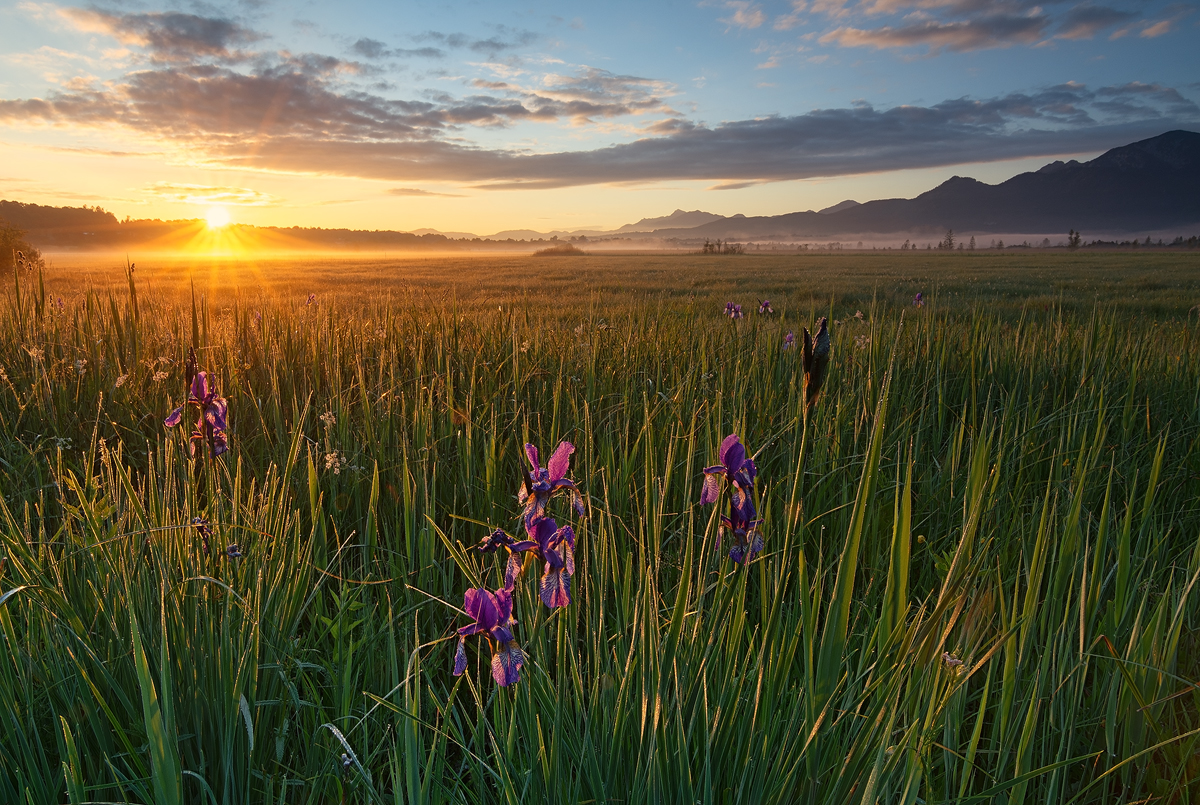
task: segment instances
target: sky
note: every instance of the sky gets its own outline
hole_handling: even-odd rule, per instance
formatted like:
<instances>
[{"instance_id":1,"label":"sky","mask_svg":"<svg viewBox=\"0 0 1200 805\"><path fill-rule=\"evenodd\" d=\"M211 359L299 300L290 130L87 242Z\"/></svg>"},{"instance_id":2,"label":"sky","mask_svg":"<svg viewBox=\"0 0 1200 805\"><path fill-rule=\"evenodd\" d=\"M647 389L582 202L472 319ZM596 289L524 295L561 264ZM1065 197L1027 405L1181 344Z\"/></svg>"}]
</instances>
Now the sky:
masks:
<instances>
[{"instance_id":1,"label":"sky","mask_svg":"<svg viewBox=\"0 0 1200 805\"><path fill-rule=\"evenodd\" d=\"M83 5L0 1L0 198L61 206L99 205L123 218L202 218L215 206L242 224L491 233L510 229L561 230L612 228L679 209L762 216L827 207L846 199L912 197L957 174L995 183L1055 159L1089 159L1110 148L1180 128L1200 131L1200 10L1195 3L1142 0L783 0L528 2L146 2L119 0Z\"/></svg>"}]
</instances>

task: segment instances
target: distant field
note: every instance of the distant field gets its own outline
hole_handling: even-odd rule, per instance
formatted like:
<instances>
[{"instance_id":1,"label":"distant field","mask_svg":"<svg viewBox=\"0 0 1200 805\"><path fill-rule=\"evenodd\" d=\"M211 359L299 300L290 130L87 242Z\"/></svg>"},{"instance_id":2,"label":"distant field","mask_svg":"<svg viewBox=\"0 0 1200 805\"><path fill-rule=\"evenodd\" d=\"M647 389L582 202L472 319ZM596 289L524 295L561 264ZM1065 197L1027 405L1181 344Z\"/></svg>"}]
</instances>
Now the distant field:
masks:
<instances>
[{"instance_id":1,"label":"distant field","mask_svg":"<svg viewBox=\"0 0 1200 805\"><path fill-rule=\"evenodd\" d=\"M919 291L950 308L987 304L991 309L1011 312L1054 305L1082 311L1100 303L1117 310L1164 316L1185 316L1200 300L1200 253L1070 252L1032 249L1002 253L951 254L916 252L711 256L679 254L588 255L583 257L547 257L496 255L350 258L341 253L259 260L132 258L138 278L155 292L179 295L192 287L216 300L239 296L287 301L317 293L348 303L409 300L420 304L453 300L472 308L510 299L615 305L636 301L709 304L742 295L771 299L795 311L823 309L831 303L862 307L875 299L882 304L902 304ZM76 294L89 287L101 290L125 285L124 255L51 255L52 270L47 274L48 287L56 294Z\"/></svg>"},{"instance_id":2,"label":"distant field","mask_svg":"<svg viewBox=\"0 0 1200 805\"><path fill-rule=\"evenodd\" d=\"M0 802L569 803L1184 803L1200 801L1200 279L1196 254L811 254L785 257L660 255L231 261L130 259L53 257L43 280L25 273L0 285ZM513 594L521 680L503 688L493 680L490 638L467 637L464 674L453 675L467 589L504 586L507 556L473 549L497 527L521 537L525 442L539 446L542 465L563 439L575 445L568 472L588 503L585 518L556 496L546 511L576 534L569 606L549 610L538 593L546 562L531 559ZM747 565L733 562L719 516L733 514L724 480L716 505L700 505L704 474L731 432L755 454L762 552ZM168 430L163 420L187 398L185 357L190 346L227 409L229 452L188 457L195 404ZM821 394L806 406L804 357L786 339L831 318L831 358ZM743 319L722 315L727 301L742 305Z\"/></svg>"}]
</instances>

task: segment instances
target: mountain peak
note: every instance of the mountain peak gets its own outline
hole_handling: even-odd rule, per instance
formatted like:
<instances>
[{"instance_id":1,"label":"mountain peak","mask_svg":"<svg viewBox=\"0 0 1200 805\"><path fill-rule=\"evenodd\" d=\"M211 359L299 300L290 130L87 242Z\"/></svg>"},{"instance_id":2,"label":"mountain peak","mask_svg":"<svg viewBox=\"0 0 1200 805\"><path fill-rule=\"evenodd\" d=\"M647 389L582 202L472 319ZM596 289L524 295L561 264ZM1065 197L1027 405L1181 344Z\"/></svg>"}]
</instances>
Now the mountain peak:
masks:
<instances>
[{"instance_id":1,"label":"mountain peak","mask_svg":"<svg viewBox=\"0 0 1200 805\"><path fill-rule=\"evenodd\" d=\"M677 209L668 216L653 218L644 218L636 223L624 225L615 231L619 233L632 232L647 232L664 228L691 228L716 221L723 220L724 216L698 210L688 211Z\"/></svg>"},{"instance_id":2,"label":"mountain peak","mask_svg":"<svg viewBox=\"0 0 1200 805\"><path fill-rule=\"evenodd\" d=\"M840 212L846 209L850 209L861 205L860 203L852 199L848 199L836 204L818 211L819 214L830 214Z\"/></svg>"}]
</instances>

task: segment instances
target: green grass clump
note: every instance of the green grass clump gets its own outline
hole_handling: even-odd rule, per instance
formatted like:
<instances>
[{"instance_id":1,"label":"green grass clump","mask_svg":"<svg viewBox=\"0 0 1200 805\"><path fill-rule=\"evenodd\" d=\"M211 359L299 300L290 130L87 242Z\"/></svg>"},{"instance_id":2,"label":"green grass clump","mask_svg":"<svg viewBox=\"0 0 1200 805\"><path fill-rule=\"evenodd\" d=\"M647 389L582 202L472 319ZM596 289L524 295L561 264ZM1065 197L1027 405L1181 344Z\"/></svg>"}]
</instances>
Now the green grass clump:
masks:
<instances>
[{"instance_id":1,"label":"green grass clump","mask_svg":"<svg viewBox=\"0 0 1200 805\"><path fill-rule=\"evenodd\" d=\"M988 280L968 258L905 262L592 257L572 280L544 261L389 263L304 280L194 269L191 283L144 266L71 293L67 278L16 277L0 329L0 802L1052 802L1191 802L1200 794L1200 640L1200 334L1185 297L1195 283L1178 265L1151 266L1176 295L1134 315L1117 265L1062 265L1056 276L1115 284L1106 294L1023 296L999 257ZM571 475L590 500L586 520L551 506L578 534L571 606L550 612L528 582L516 590L516 636L528 657L516 687L496 687L483 649L470 645L467 674L450 675L464 589L501 584L503 563L470 549L496 526L516 533L523 443L549 450L562 438L575 444ZM716 551L718 507L698 507L702 471L731 431L758 455L757 493L766 550L745 568ZM161 419L185 398L182 358L192 344L230 409L231 452L214 461L189 457L184 429L164 430ZM820 400L806 418L801 358L782 339L826 314L834 322L832 359ZM727 296L746 306L768 295L779 315L731 321L719 313ZM949 292L966 271L984 285ZM212 523L209 553L193 518Z\"/></svg>"}]
</instances>

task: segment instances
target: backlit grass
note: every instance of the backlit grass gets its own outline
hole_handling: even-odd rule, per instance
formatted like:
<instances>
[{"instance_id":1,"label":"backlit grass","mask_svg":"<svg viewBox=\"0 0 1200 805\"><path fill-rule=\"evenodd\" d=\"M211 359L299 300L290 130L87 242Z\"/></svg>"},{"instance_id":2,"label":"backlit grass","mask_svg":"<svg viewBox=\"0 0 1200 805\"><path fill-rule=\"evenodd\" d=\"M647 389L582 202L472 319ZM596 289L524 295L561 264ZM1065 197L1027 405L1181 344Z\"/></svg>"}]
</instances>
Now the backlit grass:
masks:
<instances>
[{"instance_id":1,"label":"backlit grass","mask_svg":"<svg viewBox=\"0 0 1200 805\"><path fill-rule=\"evenodd\" d=\"M368 261L303 265L174 265L10 278L0 330L0 633L0 801L7 802L1031 802L1191 802L1200 784L1200 645L1194 636L1200 611L1200 349L1196 267L1177 255L598 257ZM467 674L450 676L464 589L501 586L502 561L471 549L496 526L516 534L522 444L533 441L547 454L563 438L576 444L571 473L591 504L587 520L556 499L552 513L578 533L572 606L550 613L527 582L516 593L517 638L528 656L516 687L497 688L480 645L469 645ZM718 507L698 507L701 473L731 431L759 456L757 492L767 547L747 568L715 550ZM189 462L184 434L161 424L185 396L181 360L192 343L230 407L231 451L211 465ZM806 420L799 357L782 339L824 315L836 322L826 390ZM732 322L720 314L727 298L751 308L768 295L779 314ZM205 554L193 517L212 521L212 552Z\"/></svg>"}]
</instances>

